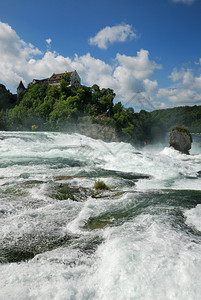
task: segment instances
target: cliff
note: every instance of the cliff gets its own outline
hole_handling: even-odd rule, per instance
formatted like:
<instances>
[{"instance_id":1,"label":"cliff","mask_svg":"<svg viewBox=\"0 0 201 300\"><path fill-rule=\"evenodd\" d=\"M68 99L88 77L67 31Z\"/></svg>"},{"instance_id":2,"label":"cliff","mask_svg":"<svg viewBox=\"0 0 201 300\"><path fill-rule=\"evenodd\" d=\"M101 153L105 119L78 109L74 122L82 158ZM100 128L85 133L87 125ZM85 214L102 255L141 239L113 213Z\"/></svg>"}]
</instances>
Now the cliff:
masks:
<instances>
[{"instance_id":1,"label":"cliff","mask_svg":"<svg viewBox=\"0 0 201 300\"><path fill-rule=\"evenodd\" d=\"M74 131L78 132L79 133L95 139L100 139L106 142L119 142L119 140L115 130L116 129L110 126L103 125L96 123L92 123L90 119L89 118L85 118L77 124Z\"/></svg>"}]
</instances>

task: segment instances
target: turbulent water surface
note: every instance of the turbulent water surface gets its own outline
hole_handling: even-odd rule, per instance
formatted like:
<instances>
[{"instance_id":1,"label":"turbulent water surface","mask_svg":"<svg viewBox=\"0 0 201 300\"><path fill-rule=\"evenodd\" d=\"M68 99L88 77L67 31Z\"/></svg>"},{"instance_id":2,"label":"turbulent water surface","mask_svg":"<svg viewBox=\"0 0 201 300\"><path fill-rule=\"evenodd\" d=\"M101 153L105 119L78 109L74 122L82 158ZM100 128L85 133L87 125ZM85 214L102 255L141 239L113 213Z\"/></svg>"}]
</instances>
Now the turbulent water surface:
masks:
<instances>
[{"instance_id":1,"label":"turbulent water surface","mask_svg":"<svg viewBox=\"0 0 201 300\"><path fill-rule=\"evenodd\" d=\"M152 300L179 299L194 300L200 299L201 291L201 140L195 136L190 156L182 154L164 145L152 146L148 145L142 149L136 149L129 144L119 143L106 143L76 134L72 135L56 133L0 132L0 300L21 299L123 299ZM99 179L104 181L111 189L101 192L94 191L94 182Z\"/></svg>"}]
</instances>

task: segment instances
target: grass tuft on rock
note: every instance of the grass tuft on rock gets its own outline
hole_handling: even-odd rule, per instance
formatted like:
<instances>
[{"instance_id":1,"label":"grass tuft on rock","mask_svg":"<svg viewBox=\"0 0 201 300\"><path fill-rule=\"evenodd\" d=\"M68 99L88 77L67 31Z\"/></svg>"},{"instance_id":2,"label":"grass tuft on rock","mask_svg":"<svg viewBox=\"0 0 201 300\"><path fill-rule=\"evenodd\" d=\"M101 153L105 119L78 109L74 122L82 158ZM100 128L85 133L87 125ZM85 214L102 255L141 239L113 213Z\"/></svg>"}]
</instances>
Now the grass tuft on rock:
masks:
<instances>
[{"instance_id":1,"label":"grass tuft on rock","mask_svg":"<svg viewBox=\"0 0 201 300\"><path fill-rule=\"evenodd\" d=\"M104 183L105 182L101 180L97 180L96 182L95 180L94 186L95 190L110 190L110 188Z\"/></svg>"}]
</instances>

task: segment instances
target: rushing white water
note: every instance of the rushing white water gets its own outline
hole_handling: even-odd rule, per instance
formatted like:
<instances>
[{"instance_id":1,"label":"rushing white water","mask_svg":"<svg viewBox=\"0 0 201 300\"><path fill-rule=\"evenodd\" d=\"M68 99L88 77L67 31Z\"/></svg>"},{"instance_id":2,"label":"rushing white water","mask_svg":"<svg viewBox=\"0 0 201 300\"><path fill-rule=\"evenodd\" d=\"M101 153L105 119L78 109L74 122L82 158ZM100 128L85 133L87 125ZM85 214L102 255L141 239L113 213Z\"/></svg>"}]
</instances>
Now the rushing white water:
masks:
<instances>
[{"instance_id":1,"label":"rushing white water","mask_svg":"<svg viewBox=\"0 0 201 300\"><path fill-rule=\"evenodd\" d=\"M18 299L22 300L33 299L116 299L158 300L175 299L196 300L200 298L201 292L200 276L201 271L201 139L196 138L189 156L181 154L165 145L147 146L142 149L137 149L126 143L106 143L76 134L72 135L59 133L0 132L0 299L7 300ZM93 185L96 179L101 179L109 186L111 190L95 194Z\"/></svg>"}]
</instances>

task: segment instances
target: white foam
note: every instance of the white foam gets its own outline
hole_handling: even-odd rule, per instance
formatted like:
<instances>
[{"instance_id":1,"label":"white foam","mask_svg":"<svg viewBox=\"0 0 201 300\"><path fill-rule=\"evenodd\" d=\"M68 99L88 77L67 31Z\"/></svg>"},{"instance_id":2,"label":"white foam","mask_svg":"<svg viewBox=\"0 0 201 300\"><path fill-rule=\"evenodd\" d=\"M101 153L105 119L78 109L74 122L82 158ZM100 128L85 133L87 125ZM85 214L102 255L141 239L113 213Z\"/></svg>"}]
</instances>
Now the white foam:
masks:
<instances>
[{"instance_id":1,"label":"white foam","mask_svg":"<svg viewBox=\"0 0 201 300\"><path fill-rule=\"evenodd\" d=\"M198 230L201 231L201 206L200 204L196 206L196 207L189 210L185 212L186 220L186 224L190 225L188 226L192 226L194 227Z\"/></svg>"},{"instance_id":2,"label":"white foam","mask_svg":"<svg viewBox=\"0 0 201 300\"><path fill-rule=\"evenodd\" d=\"M0 290L1 299L12 299L10 300L19 299L23 300L32 299L56 299L60 300L69 299L89 299L93 296L94 290L94 286L87 286L86 278L89 276L91 271L89 266L85 265L76 266L72 267L67 265L55 262L47 262L39 263L30 261L29 263L11 264L8 269L7 265L1 266L0 280L1 282L1 292Z\"/></svg>"},{"instance_id":3,"label":"white foam","mask_svg":"<svg viewBox=\"0 0 201 300\"><path fill-rule=\"evenodd\" d=\"M193 155L187 156L167 147L147 147L139 151L130 145L123 143L106 143L76 134L70 135L63 133L0 133L5 139L0 141L0 163L6 163L0 169L0 182L1 194L0 210L9 212L0 219L0 241L5 243L21 241L27 234L54 233L61 237L70 236L71 240L65 245L37 255L30 261L0 265L0 299L39 299L55 299L59 300L82 299L111 300L115 299L159 300L163 299L190 300L199 299L201 292L200 278L201 274L201 246L199 238L195 239L179 227L173 226L167 211L147 209L147 202L140 208L143 197L147 197L150 189L189 189L200 190L201 180L197 172L201 170L201 152L198 147L194 150ZM82 172L84 168L88 171L98 168L151 175L149 179L139 179L134 186L126 186L129 192L114 198L109 196L102 199L95 199L90 197L84 202L76 202L68 199L59 201L50 197L51 179L55 176L73 175ZM187 225L201 231L201 204L184 213ZM92 190L95 178L73 178L69 183L78 186L83 186ZM58 158L81 161L87 166L65 167L60 166L56 170ZM107 223L102 228L96 227L89 230L85 224L105 216ZM119 178L101 178L109 185L119 190L118 181L124 182ZM88 243L91 247L91 241L96 238L103 243L97 242L96 247L89 250L80 243ZM47 163L55 160L55 167ZM130 213L136 208L135 214ZM32 158L33 164L28 164Z\"/></svg>"},{"instance_id":4,"label":"white foam","mask_svg":"<svg viewBox=\"0 0 201 300\"><path fill-rule=\"evenodd\" d=\"M94 276L98 283L97 289L98 299L137 299L142 300L147 299L195 299L201 291L201 287L199 281L199 277L201 274L201 262L200 257L201 245L189 242L178 233L164 224L156 222L153 218L148 215L141 215L136 218L135 222L126 223L120 228L109 228L104 232L107 238L106 242L101 245L98 250L99 259L98 263L97 272Z\"/></svg>"}]
</instances>

